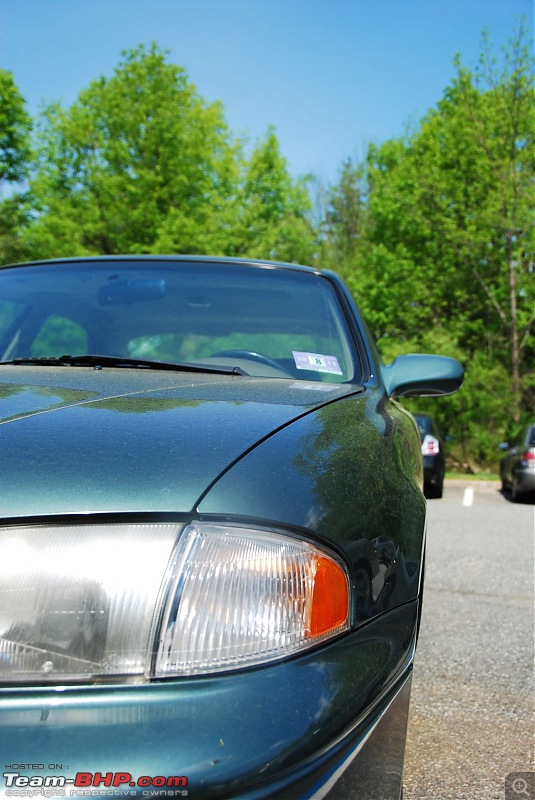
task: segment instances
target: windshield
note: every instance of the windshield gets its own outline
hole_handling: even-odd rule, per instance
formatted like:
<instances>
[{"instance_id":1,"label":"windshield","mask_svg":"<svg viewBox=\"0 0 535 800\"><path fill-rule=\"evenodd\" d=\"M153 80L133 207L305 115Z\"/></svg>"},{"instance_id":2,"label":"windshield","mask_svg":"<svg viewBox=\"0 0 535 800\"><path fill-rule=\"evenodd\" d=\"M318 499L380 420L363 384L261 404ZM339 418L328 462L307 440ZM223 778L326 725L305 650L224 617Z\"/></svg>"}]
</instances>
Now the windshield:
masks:
<instances>
[{"instance_id":1,"label":"windshield","mask_svg":"<svg viewBox=\"0 0 535 800\"><path fill-rule=\"evenodd\" d=\"M432 426L430 418L417 414L413 414L414 418L418 426L422 440L425 435L432 433Z\"/></svg>"},{"instance_id":2,"label":"windshield","mask_svg":"<svg viewBox=\"0 0 535 800\"><path fill-rule=\"evenodd\" d=\"M0 270L0 362L21 358L54 358L64 355L91 354L163 362L237 366L250 375L333 382L359 381L360 374L353 341L335 291L327 279L313 272L229 262L174 260L101 260L18 266Z\"/></svg>"}]
</instances>

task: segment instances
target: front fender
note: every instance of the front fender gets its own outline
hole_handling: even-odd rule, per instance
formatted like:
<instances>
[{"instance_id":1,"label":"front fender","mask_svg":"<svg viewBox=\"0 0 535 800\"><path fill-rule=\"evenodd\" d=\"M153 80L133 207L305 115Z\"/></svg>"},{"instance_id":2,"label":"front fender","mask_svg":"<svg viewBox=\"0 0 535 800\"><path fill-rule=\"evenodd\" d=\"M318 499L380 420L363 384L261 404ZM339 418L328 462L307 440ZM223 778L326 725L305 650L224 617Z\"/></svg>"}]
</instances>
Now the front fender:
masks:
<instances>
[{"instance_id":1,"label":"front fender","mask_svg":"<svg viewBox=\"0 0 535 800\"><path fill-rule=\"evenodd\" d=\"M417 597L425 536L426 504L421 490L422 478L421 445L413 420L400 406L386 399L382 392L370 389L366 393L337 400L296 420L253 449L219 478L198 504L197 511L201 518L231 518L266 525L300 530L335 547L348 564L352 575L356 608L354 620L357 624Z\"/></svg>"}]
</instances>

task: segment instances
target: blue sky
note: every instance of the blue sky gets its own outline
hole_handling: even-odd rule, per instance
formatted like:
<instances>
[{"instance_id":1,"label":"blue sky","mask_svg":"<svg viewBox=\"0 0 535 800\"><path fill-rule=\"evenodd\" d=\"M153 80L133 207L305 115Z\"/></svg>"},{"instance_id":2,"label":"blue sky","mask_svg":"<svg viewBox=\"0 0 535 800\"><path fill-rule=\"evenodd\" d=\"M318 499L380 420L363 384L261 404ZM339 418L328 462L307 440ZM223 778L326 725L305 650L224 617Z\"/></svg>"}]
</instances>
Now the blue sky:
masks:
<instances>
[{"instance_id":1,"label":"blue sky","mask_svg":"<svg viewBox=\"0 0 535 800\"><path fill-rule=\"evenodd\" d=\"M453 57L459 52L466 66L475 67L480 50L482 29L487 28L497 53L510 39L522 15L533 25L533 0L0 0L0 67L11 70L32 114L48 101L74 102L79 92L100 75L110 75L119 61L121 50L152 42L169 51L169 59L185 68L200 94L208 101L222 100L228 124L235 135L246 135L253 143L273 124L292 174L314 173L324 182L334 182L344 158L362 158L368 144L401 135L437 103L454 76Z\"/></svg>"}]
</instances>

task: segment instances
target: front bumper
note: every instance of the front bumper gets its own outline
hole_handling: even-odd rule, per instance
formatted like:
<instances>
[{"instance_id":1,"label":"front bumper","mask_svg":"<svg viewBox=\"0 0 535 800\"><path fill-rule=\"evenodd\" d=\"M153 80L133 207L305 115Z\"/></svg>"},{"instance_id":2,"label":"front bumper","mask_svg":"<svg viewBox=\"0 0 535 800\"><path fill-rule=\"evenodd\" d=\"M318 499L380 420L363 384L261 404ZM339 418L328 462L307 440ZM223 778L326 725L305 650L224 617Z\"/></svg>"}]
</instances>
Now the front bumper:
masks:
<instances>
[{"instance_id":1,"label":"front bumper","mask_svg":"<svg viewBox=\"0 0 535 800\"><path fill-rule=\"evenodd\" d=\"M184 797L202 800L239 798L245 800L316 798L368 800L399 797L407 717L411 669L418 605L416 600L385 615L341 639L298 658L260 668L230 674L141 685L5 689L0 692L0 750L3 768L27 777L39 773L75 779L79 773L104 775L131 774L132 780L113 788L66 784L63 794L46 796L143 797ZM137 785L138 776L185 777L188 784L172 789ZM0 775L0 796L9 796Z\"/></svg>"}]
</instances>

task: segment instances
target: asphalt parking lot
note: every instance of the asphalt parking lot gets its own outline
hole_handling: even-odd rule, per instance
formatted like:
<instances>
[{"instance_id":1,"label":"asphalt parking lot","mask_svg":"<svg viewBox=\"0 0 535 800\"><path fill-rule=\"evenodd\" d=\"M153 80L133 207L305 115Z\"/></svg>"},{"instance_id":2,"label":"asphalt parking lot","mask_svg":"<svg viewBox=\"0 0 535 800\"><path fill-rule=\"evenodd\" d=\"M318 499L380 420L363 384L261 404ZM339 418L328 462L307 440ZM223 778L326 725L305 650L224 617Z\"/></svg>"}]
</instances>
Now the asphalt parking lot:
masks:
<instances>
[{"instance_id":1,"label":"asphalt parking lot","mask_svg":"<svg viewBox=\"0 0 535 800\"><path fill-rule=\"evenodd\" d=\"M533 594L534 572L533 554L534 506L527 503L515 504L500 492L498 483L451 481L446 484L443 500L429 500L426 575L423 618L415 664L405 770L404 800L512 800L518 798L534 799L534 615Z\"/></svg>"}]
</instances>

